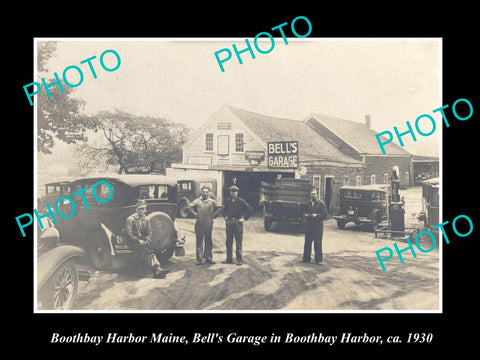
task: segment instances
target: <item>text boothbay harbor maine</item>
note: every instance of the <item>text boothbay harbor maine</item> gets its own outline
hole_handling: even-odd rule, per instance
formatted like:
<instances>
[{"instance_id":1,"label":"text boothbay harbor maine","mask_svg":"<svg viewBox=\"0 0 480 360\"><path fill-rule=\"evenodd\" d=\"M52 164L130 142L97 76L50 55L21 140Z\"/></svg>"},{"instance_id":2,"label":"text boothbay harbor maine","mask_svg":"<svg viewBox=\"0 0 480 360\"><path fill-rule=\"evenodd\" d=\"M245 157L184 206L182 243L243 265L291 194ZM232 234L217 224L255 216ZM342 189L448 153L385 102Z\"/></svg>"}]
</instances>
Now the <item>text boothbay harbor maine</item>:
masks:
<instances>
[{"instance_id":1,"label":"text boothbay harbor maine","mask_svg":"<svg viewBox=\"0 0 480 360\"><path fill-rule=\"evenodd\" d=\"M131 333L127 334L111 333L104 335L92 335L88 333L79 333L72 335L61 335L58 333L52 333L50 344L79 344L79 343L96 345L105 344L144 344L148 343L165 344L217 344L221 343L238 344L249 344L253 346L257 346L267 343L286 343L297 344L312 343L329 345L344 344L366 344L381 345L385 343L389 344L410 343L430 343L433 339L433 333L410 333L402 335L392 335L386 336L369 334L365 332L357 333L344 332L337 335L331 335L320 333L312 333L305 335L301 335L290 333L279 335L273 333L270 335L247 335L233 332L226 335L218 333L206 333L208 334L195 333L190 337L183 335L156 333L149 335L138 335Z\"/></svg>"}]
</instances>

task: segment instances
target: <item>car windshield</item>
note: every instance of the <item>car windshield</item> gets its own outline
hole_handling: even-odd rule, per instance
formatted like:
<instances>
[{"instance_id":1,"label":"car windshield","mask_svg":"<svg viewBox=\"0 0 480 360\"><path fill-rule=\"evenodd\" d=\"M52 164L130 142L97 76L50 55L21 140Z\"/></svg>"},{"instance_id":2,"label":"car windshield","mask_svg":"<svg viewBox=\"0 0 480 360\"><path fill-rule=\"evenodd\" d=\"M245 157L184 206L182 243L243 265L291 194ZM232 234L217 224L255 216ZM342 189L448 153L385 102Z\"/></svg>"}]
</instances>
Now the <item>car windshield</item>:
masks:
<instances>
[{"instance_id":1,"label":"car windshield","mask_svg":"<svg viewBox=\"0 0 480 360\"><path fill-rule=\"evenodd\" d=\"M82 199L84 197L86 202L91 206L98 206L102 207L105 206L106 201L103 200L109 199L111 195L109 187L105 184L101 183L95 186L95 198L92 192L93 188L92 184L88 183L78 183L71 186L71 193L79 192L73 196L74 200L78 203L78 206L82 208L85 207L84 202ZM85 191L80 191L85 188L87 188Z\"/></svg>"},{"instance_id":2,"label":"car windshield","mask_svg":"<svg viewBox=\"0 0 480 360\"><path fill-rule=\"evenodd\" d=\"M47 194L56 193L60 191L59 187L54 185L47 185L46 188L46 192Z\"/></svg>"},{"instance_id":3,"label":"car windshield","mask_svg":"<svg viewBox=\"0 0 480 360\"><path fill-rule=\"evenodd\" d=\"M352 190L345 190L344 194L344 198L349 199L362 199L362 194L360 191Z\"/></svg>"},{"instance_id":4,"label":"car windshield","mask_svg":"<svg viewBox=\"0 0 480 360\"><path fill-rule=\"evenodd\" d=\"M139 186L139 199L158 199L167 200L169 199L168 192L168 186L166 185L142 185L144 186Z\"/></svg>"}]
</instances>

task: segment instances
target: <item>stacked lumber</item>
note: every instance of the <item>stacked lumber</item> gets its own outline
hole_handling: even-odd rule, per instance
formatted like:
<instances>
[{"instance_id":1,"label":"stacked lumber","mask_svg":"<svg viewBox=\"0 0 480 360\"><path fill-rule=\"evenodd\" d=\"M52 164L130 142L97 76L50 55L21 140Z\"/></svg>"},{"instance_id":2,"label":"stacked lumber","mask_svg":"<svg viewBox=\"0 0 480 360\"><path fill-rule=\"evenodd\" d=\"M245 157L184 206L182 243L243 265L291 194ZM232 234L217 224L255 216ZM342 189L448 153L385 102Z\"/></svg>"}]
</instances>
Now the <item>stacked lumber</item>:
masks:
<instances>
[{"instance_id":1,"label":"stacked lumber","mask_svg":"<svg viewBox=\"0 0 480 360\"><path fill-rule=\"evenodd\" d=\"M263 196L264 201L300 202L304 202L310 200L310 193L312 186L308 180L292 179L277 179L274 184L262 181L261 184L260 191Z\"/></svg>"}]
</instances>

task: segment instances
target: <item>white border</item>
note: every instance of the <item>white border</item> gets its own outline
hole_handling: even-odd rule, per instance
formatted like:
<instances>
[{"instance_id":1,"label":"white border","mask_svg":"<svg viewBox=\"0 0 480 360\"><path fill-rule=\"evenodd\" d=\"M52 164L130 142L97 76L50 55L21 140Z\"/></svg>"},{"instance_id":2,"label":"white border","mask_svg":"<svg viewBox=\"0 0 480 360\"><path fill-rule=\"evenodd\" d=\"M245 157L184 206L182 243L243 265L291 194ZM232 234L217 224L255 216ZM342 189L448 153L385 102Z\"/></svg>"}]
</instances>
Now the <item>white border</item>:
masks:
<instances>
[{"instance_id":1,"label":"white border","mask_svg":"<svg viewBox=\"0 0 480 360\"><path fill-rule=\"evenodd\" d=\"M322 313L377 314L416 313L420 314L429 313L443 313L443 249L442 234L439 235L439 309L433 310L56 310L37 310L37 250L36 246L37 240L37 227L33 226L34 239L33 243L34 253L34 301L33 305L34 313L40 314L51 313L60 313L64 314L73 313L112 313L119 314L130 313L141 314L148 313L203 314L231 313L236 314L248 313L269 314L315 314ZM130 42L141 41L146 42L177 41L245 41L245 38L234 37L218 38L179 38L175 37L155 38L108 38L100 37L82 38L54 37L48 38L33 38L34 54L34 79L37 79L37 42L42 41L119 41ZM439 78L441 86L439 104L443 104L443 64L442 60L443 52L443 37L399 38L378 37L372 38L318 38L314 37L296 38L287 37L288 42L317 41L383 41L387 42L398 41L439 41ZM440 223L443 222L443 175L443 126L440 126L439 157L439 175L440 179L439 196L440 207L439 212ZM33 132L34 142L34 204L37 205L37 103L37 95L34 95L34 128ZM262 41L270 41L270 39L258 38ZM284 39L281 37L274 37L274 39Z\"/></svg>"}]
</instances>

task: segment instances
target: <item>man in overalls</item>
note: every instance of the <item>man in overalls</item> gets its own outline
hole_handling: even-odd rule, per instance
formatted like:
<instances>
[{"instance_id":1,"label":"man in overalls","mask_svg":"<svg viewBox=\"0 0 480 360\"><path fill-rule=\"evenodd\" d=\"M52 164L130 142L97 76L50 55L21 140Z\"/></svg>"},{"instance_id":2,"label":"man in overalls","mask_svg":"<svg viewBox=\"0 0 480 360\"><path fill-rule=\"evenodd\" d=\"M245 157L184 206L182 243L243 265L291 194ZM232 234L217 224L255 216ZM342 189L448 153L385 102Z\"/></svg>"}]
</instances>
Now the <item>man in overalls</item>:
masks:
<instances>
[{"instance_id":1,"label":"man in overalls","mask_svg":"<svg viewBox=\"0 0 480 360\"><path fill-rule=\"evenodd\" d=\"M187 211L192 214L197 219L195 224L196 244L196 265L201 265L205 263L212 264L216 264L213 260L212 247L213 247L212 240L213 222L218 213L222 211L223 207L218 205L217 201L210 197L210 188L207 186L202 186L202 195L189 204Z\"/></svg>"}]
</instances>

